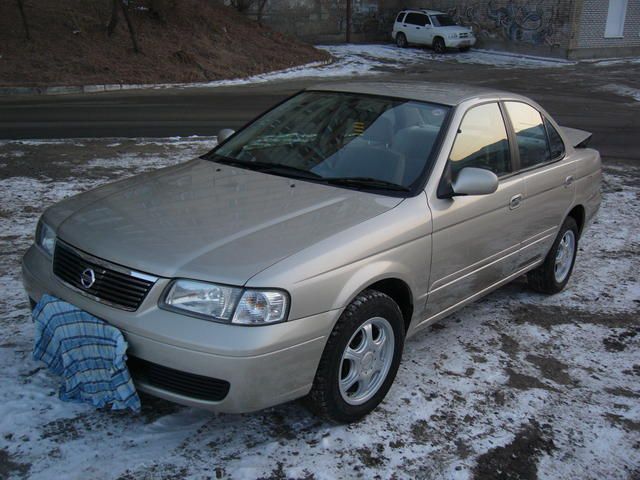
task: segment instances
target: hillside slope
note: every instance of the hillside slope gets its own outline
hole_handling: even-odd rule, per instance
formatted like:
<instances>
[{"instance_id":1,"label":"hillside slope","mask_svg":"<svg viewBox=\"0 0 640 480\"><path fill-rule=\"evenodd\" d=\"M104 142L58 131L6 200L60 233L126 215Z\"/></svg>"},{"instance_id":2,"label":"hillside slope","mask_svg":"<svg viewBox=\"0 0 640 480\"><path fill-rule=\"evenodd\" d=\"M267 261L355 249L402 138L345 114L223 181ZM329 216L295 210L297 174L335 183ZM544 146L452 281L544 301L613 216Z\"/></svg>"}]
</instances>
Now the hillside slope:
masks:
<instances>
[{"instance_id":1,"label":"hillside slope","mask_svg":"<svg viewBox=\"0 0 640 480\"><path fill-rule=\"evenodd\" d=\"M198 82L247 76L327 59L329 54L262 26L240 14L236 10L205 0L130 0L128 11L141 52L134 52L125 20L120 10L118 23L111 37L106 33L111 14L111 0L60 0L23 0L32 40L27 40L16 1L0 2L0 86L78 85L118 83L150 83Z\"/></svg>"}]
</instances>

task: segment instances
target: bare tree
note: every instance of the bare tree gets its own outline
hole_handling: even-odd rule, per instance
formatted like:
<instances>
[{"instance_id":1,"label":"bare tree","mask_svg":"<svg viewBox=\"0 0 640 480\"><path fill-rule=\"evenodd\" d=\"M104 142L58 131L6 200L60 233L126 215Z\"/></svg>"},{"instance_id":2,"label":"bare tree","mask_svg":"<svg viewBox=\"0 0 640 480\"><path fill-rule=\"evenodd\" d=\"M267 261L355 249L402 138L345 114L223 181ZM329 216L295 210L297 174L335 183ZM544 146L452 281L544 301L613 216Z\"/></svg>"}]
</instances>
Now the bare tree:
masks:
<instances>
[{"instance_id":1,"label":"bare tree","mask_svg":"<svg viewBox=\"0 0 640 480\"><path fill-rule=\"evenodd\" d=\"M268 0L257 0L257 22L262 25L262 20L265 8L267 4Z\"/></svg>"},{"instance_id":2,"label":"bare tree","mask_svg":"<svg viewBox=\"0 0 640 480\"><path fill-rule=\"evenodd\" d=\"M107 26L107 31L109 37L113 34L118 23L118 4L120 0L112 0L112 4L111 15L110 20Z\"/></svg>"},{"instance_id":3,"label":"bare tree","mask_svg":"<svg viewBox=\"0 0 640 480\"><path fill-rule=\"evenodd\" d=\"M128 11L126 0L122 0L121 6L123 14L125 18L130 35L133 47L135 53L139 53L139 49L134 29L129 16Z\"/></svg>"},{"instance_id":4,"label":"bare tree","mask_svg":"<svg viewBox=\"0 0 640 480\"><path fill-rule=\"evenodd\" d=\"M119 19L119 6L125 19L130 36L134 52L139 54L140 50L137 40L134 28L129 15L128 8L128 0L112 0L112 7L110 20L107 26L107 33L110 37L114 32L117 26Z\"/></svg>"},{"instance_id":5,"label":"bare tree","mask_svg":"<svg viewBox=\"0 0 640 480\"><path fill-rule=\"evenodd\" d=\"M25 31L25 35L27 40L31 40L31 37L29 28L24 8L23 0L17 0L17 4L19 9L23 25Z\"/></svg>"}]
</instances>

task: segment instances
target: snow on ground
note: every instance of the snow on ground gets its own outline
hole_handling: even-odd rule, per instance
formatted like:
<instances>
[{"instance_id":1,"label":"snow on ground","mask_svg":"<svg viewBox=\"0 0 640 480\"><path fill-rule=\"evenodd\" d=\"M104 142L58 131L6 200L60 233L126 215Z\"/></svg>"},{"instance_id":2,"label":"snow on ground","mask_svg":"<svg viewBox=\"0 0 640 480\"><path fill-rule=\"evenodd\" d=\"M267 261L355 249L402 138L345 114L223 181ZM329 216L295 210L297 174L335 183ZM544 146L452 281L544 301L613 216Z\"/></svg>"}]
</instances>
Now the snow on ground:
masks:
<instances>
[{"instance_id":1,"label":"snow on ground","mask_svg":"<svg viewBox=\"0 0 640 480\"><path fill-rule=\"evenodd\" d=\"M629 97L633 98L636 102L640 102L640 89L621 84L607 84L603 86L602 85L602 89L622 96Z\"/></svg>"},{"instance_id":2,"label":"snow on ground","mask_svg":"<svg viewBox=\"0 0 640 480\"><path fill-rule=\"evenodd\" d=\"M126 89L151 88L162 88L217 87L250 84L306 78L334 78L378 74L382 71L402 71L409 65L433 63L463 63L487 65L502 69L517 68L556 68L576 64L576 62L561 59L540 57L488 50L473 50L464 53L456 52L437 54L427 48L409 48L403 49L390 44L343 44L341 45L318 45L317 48L328 51L335 58L332 63L315 62L297 67L248 77L208 82L184 84L132 85L122 86Z\"/></svg>"},{"instance_id":3,"label":"snow on ground","mask_svg":"<svg viewBox=\"0 0 640 480\"><path fill-rule=\"evenodd\" d=\"M381 407L359 424L342 427L318 420L296 402L248 415L216 415L144 396L142 413L96 411L88 406L60 402L55 395L59 381L31 359L33 328L20 280L19 259L32 240L37 218L45 207L69 195L129 175L187 160L211 147L216 139L199 137L183 139L114 139L46 142L0 141L0 354L0 477L43 479L178 478L492 478L507 473L522 478L570 479L579 478L631 479L640 477L640 280L640 170L628 166L606 167L602 211L582 240L575 273L566 291L551 298L531 293L521 279L448 318L408 342L397 380ZM25 157L37 159L38 169L24 161Z\"/></svg>"}]
</instances>

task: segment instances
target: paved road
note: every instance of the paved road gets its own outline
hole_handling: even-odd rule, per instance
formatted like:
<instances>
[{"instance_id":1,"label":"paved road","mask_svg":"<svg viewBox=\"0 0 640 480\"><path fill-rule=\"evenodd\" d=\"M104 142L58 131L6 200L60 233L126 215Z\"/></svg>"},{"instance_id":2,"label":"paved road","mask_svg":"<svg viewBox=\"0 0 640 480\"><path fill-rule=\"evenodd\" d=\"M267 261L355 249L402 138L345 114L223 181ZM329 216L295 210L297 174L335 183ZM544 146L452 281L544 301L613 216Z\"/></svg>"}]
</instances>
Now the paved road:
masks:
<instances>
[{"instance_id":1,"label":"paved road","mask_svg":"<svg viewBox=\"0 0 640 480\"><path fill-rule=\"evenodd\" d=\"M18 139L29 138L113 137L213 135L223 127L237 128L278 101L312 83L317 83L318 79L301 80L237 87L143 90L80 95L17 97L0 97L0 138ZM500 88L527 95L538 101L550 111L561 124L594 132L592 145L600 149L604 156L629 161L640 161L640 103L630 97L608 92L605 85L620 84L640 88L640 65L626 64L605 67L583 64L553 68L525 69L498 69L487 65L449 64L425 61L424 64L412 65L402 72L392 71L373 77L365 77L366 80L393 79L424 81L460 82Z\"/></svg>"}]
</instances>

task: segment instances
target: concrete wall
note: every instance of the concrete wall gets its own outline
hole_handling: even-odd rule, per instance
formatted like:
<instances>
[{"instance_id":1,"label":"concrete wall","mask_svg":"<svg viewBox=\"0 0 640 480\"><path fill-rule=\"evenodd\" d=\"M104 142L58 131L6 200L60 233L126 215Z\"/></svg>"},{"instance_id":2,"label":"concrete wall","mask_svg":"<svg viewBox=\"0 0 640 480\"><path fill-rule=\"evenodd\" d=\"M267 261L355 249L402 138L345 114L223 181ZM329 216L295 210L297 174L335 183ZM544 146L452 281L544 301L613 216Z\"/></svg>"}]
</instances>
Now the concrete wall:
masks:
<instances>
[{"instance_id":1,"label":"concrete wall","mask_svg":"<svg viewBox=\"0 0 640 480\"><path fill-rule=\"evenodd\" d=\"M413 0L412 6L425 6L450 13L463 25L473 26L475 32L479 39L479 46L519 52L558 56L566 56L571 30L572 0L494 0L490 1L434 0L423 2Z\"/></svg>"},{"instance_id":2,"label":"concrete wall","mask_svg":"<svg viewBox=\"0 0 640 480\"><path fill-rule=\"evenodd\" d=\"M640 45L640 0L629 0L624 39L603 39L608 7L608 0L352 0L352 42L391 41L390 34L396 14L404 8L428 8L440 10L451 14L463 25L472 26L479 39L478 47L489 48L541 55L565 57L583 57L606 54L610 56L633 53ZM346 23L346 0L268 0L263 16L263 22L273 28L312 43L336 43L345 41ZM255 18L255 10L248 13Z\"/></svg>"},{"instance_id":3,"label":"concrete wall","mask_svg":"<svg viewBox=\"0 0 640 480\"><path fill-rule=\"evenodd\" d=\"M609 6L609 0L582 0L581 10L576 28L575 40L569 53L570 58L581 58L630 55L640 55L640 0L628 0L623 34L623 38L605 38L605 29Z\"/></svg>"}]
</instances>

